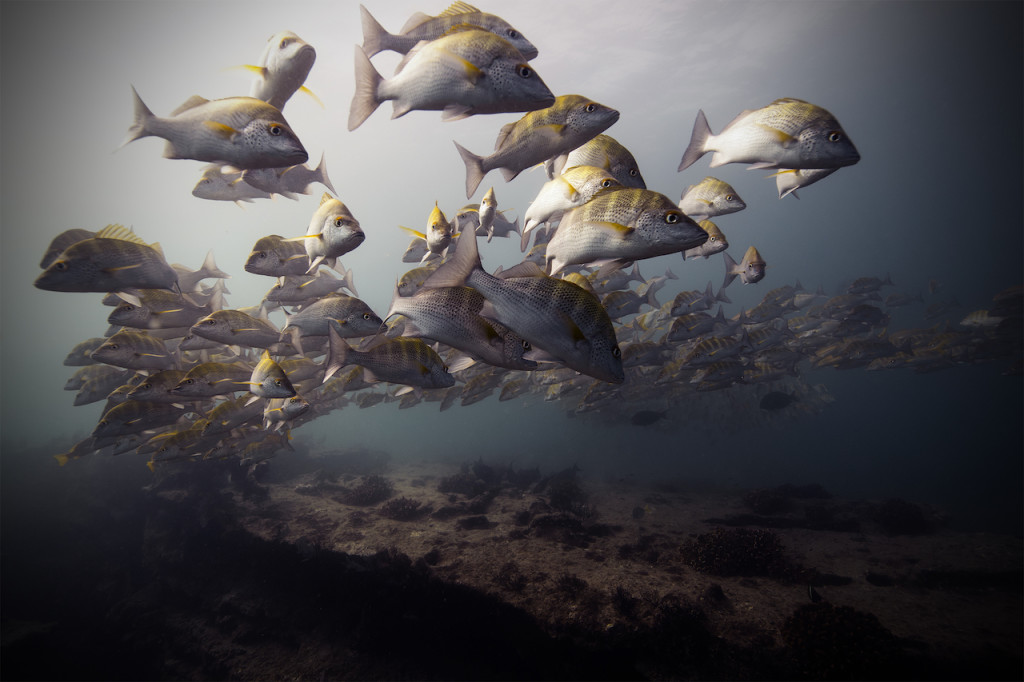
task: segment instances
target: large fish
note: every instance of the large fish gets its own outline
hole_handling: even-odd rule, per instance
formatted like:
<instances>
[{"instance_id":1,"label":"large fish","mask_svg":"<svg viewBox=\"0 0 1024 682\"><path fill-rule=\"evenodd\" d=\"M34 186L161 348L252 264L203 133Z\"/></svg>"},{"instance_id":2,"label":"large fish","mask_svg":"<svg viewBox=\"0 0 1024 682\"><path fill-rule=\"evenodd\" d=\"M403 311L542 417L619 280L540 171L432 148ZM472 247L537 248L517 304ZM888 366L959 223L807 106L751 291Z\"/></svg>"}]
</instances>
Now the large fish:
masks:
<instances>
[{"instance_id":1,"label":"large fish","mask_svg":"<svg viewBox=\"0 0 1024 682\"><path fill-rule=\"evenodd\" d=\"M497 16L483 12L465 2L455 2L439 15L434 17L418 12L409 19L397 35L388 33L364 7L360 5L364 41L362 47L367 56L371 57L382 51L388 50L406 54L420 42L438 39L456 26L469 25L494 33L508 41L529 61L538 56L537 48L505 20Z\"/></svg>"},{"instance_id":2,"label":"large fish","mask_svg":"<svg viewBox=\"0 0 1024 682\"><path fill-rule=\"evenodd\" d=\"M522 357L530 348L527 342L500 326L479 316L485 300L479 292L469 287L433 287L428 284L409 296L399 296L397 289L386 318L398 315L406 318L402 336L413 337L425 337L448 345L468 353L473 357L493 366L515 369L536 369L537 363ZM468 234L463 238L473 238Z\"/></svg>"},{"instance_id":3,"label":"large fish","mask_svg":"<svg viewBox=\"0 0 1024 682\"><path fill-rule=\"evenodd\" d=\"M480 292L488 302L480 313L506 326L538 349L579 372L612 383L622 383L625 377L621 361L621 355L610 318L594 294L570 282L549 277L533 264L521 264L504 272L500 278L486 273L481 266L475 235L464 233L464 238L459 239L454 253L428 280L425 286L469 286Z\"/></svg>"},{"instance_id":4,"label":"large fish","mask_svg":"<svg viewBox=\"0 0 1024 682\"><path fill-rule=\"evenodd\" d=\"M708 238L708 234L686 215L666 196L650 190L626 188L600 193L590 201L564 215L554 236L547 246L546 259L550 274L555 275L569 264L585 264L597 261L610 261L620 266L632 261L686 250L703 244Z\"/></svg>"},{"instance_id":5,"label":"large fish","mask_svg":"<svg viewBox=\"0 0 1024 682\"><path fill-rule=\"evenodd\" d=\"M282 31L272 36L268 41L258 65L247 67L258 76L251 89L250 96L263 101L280 110L294 93L300 89L313 97L313 93L303 85L316 59L316 50L291 31Z\"/></svg>"},{"instance_id":6,"label":"large fish","mask_svg":"<svg viewBox=\"0 0 1024 682\"><path fill-rule=\"evenodd\" d=\"M714 152L710 166L715 167L730 163L751 163L753 168L823 169L852 165L859 161L860 155L834 116L824 109L808 102L791 98L782 98L760 109L743 111L717 135L713 135L702 110L698 112L690 142L682 157L678 170L684 170L709 151Z\"/></svg>"},{"instance_id":7,"label":"large fish","mask_svg":"<svg viewBox=\"0 0 1024 682\"><path fill-rule=\"evenodd\" d=\"M570 152L614 124L619 118L618 111L578 95L561 95L547 108L529 112L517 121L503 126L496 140L494 153L486 157L480 157L455 143L466 166L467 174L466 185L467 197L473 196L484 176L491 170L500 168L507 183L525 169L550 160L560 159L553 164L554 174L560 173Z\"/></svg>"},{"instance_id":8,"label":"large fish","mask_svg":"<svg viewBox=\"0 0 1024 682\"><path fill-rule=\"evenodd\" d=\"M281 333L266 319L259 319L239 310L226 309L215 312L196 322L190 329L192 333L207 339L230 345L247 346L267 349L272 347L280 341Z\"/></svg>"},{"instance_id":9,"label":"large fish","mask_svg":"<svg viewBox=\"0 0 1024 682\"><path fill-rule=\"evenodd\" d=\"M335 327L345 339L370 335L379 332L382 321L365 302L357 298L340 293L331 293L319 299L314 303L291 315L286 314L286 322L284 330L297 329L304 336L327 336L329 327Z\"/></svg>"},{"instance_id":10,"label":"large fish","mask_svg":"<svg viewBox=\"0 0 1024 682\"><path fill-rule=\"evenodd\" d=\"M554 96L525 58L512 44L495 34L464 25L435 40L419 44L409 52L392 78L384 79L376 70L361 47L355 47L355 72L356 90L350 109L348 130L356 130L385 100L393 101L392 118L398 118L413 110L443 110L443 120L456 120L475 114L531 111L549 106L554 102Z\"/></svg>"},{"instance_id":11,"label":"large fish","mask_svg":"<svg viewBox=\"0 0 1024 682\"><path fill-rule=\"evenodd\" d=\"M132 87L135 105L134 121L122 146L143 137L154 136L167 140L164 157L174 159L190 159L229 165L241 169L290 166L303 163L308 160L307 152L278 109L263 101L252 97L231 97L211 101L199 96L193 96L166 118L156 117Z\"/></svg>"}]
</instances>

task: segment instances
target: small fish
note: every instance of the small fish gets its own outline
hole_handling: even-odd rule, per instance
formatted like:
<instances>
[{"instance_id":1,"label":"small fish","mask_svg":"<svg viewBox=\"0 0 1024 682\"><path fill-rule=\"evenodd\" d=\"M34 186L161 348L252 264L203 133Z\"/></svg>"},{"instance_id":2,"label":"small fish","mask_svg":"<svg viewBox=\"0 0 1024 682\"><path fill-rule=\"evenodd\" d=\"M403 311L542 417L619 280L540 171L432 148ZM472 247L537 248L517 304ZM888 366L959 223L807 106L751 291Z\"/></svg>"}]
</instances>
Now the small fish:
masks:
<instances>
[{"instance_id":1,"label":"small fish","mask_svg":"<svg viewBox=\"0 0 1024 682\"><path fill-rule=\"evenodd\" d=\"M768 411L774 411L783 409L799 399L796 395L777 391L771 391L763 396L759 403L760 409Z\"/></svg>"},{"instance_id":2,"label":"small fish","mask_svg":"<svg viewBox=\"0 0 1024 682\"><path fill-rule=\"evenodd\" d=\"M327 169L324 155L322 154L319 164L315 169L310 169L307 165L302 164L281 168L268 168L244 170L241 174L241 178L244 183L257 190L271 194L279 194L291 198L298 194L306 195L310 194L309 187L314 183L319 183L323 185L333 193L337 194L327 174Z\"/></svg>"},{"instance_id":3,"label":"small fish","mask_svg":"<svg viewBox=\"0 0 1024 682\"><path fill-rule=\"evenodd\" d=\"M275 430L281 430L286 423L300 416L308 411L310 407L309 401L298 395L290 397L268 400L263 411L263 423L264 429Z\"/></svg>"},{"instance_id":4,"label":"small fish","mask_svg":"<svg viewBox=\"0 0 1024 682\"><path fill-rule=\"evenodd\" d=\"M421 388L442 388L453 386L455 381L436 352L420 339L400 338L386 340L365 351L359 351L351 348L333 327L329 330L330 350L326 363L325 381L340 369L350 364L363 366L368 381L383 381Z\"/></svg>"},{"instance_id":5,"label":"small fish","mask_svg":"<svg viewBox=\"0 0 1024 682\"><path fill-rule=\"evenodd\" d=\"M457 226L460 231L467 231L474 230L478 236L489 237L507 238L513 233L519 233L518 218L511 222L505 217L503 211L496 211L489 232L481 229L479 217L479 204L469 204L459 209L453 219L453 225Z\"/></svg>"},{"instance_id":6,"label":"small fish","mask_svg":"<svg viewBox=\"0 0 1024 682\"><path fill-rule=\"evenodd\" d=\"M176 422L185 413L182 408L168 404L129 400L111 408L104 413L91 434L94 438L113 437L137 433L153 428L170 425Z\"/></svg>"},{"instance_id":7,"label":"small fish","mask_svg":"<svg viewBox=\"0 0 1024 682\"><path fill-rule=\"evenodd\" d=\"M345 278L338 278L329 271L319 271L316 276L302 275L291 275L272 287L265 297L265 301L294 305L307 305L324 296L337 292L344 287L352 291L351 280L352 271L348 271Z\"/></svg>"},{"instance_id":8,"label":"small fish","mask_svg":"<svg viewBox=\"0 0 1024 682\"><path fill-rule=\"evenodd\" d=\"M635 426L648 426L654 424L663 419L667 419L668 410L661 411L643 410L633 414L630 419L630 423Z\"/></svg>"},{"instance_id":9,"label":"small fish","mask_svg":"<svg viewBox=\"0 0 1024 682\"><path fill-rule=\"evenodd\" d=\"M709 218L736 212L746 208L745 203L731 185L716 178L709 176L696 185L691 185L683 191L678 206L686 214L698 222Z\"/></svg>"},{"instance_id":10,"label":"small fish","mask_svg":"<svg viewBox=\"0 0 1024 682\"><path fill-rule=\"evenodd\" d=\"M362 47L367 56L371 57L382 51L388 50L406 54L420 42L438 39L457 26L468 25L494 33L511 43L527 61L537 58L538 49L517 30L500 17L482 12L467 3L459 1L454 3L438 16L434 17L418 12L409 19L397 35L388 33L364 7L360 5L364 41Z\"/></svg>"},{"instance_id":11,"label":"small fish","mask_svg":"<svg viewBox=\"0 0 1024 682\"><path fill-rule=\"evenodd\" d=\"M291 31L282 31L269 38L258 65L246 67L258 76L251 89L250 96L263 101L280 110L296 91L301 90L314 97L316 96L303 85L316 59L316 50Z\"/></svg>"},{"instance_id":12,"label":"small fish","mask_svg":"<svg viewBox=\"0 0 1024 682\"><path fill-rule=\"evenodd\" d=\"M817 169L842 167L858 163L860 155L834 116L824 109L808 102L792 98L781 98L760 109L743 111L717 135L713 135L702 110L698 112L690 142L682 157L678 170L683 171L710 150L714 153L710 166L716 167L729 163L752 163L751 168Z\"/></svg>"},{"instance_id":13,"label":"small fish","mask_svg":"<svg viewBox=\"0 0 1024 682\"><path fill-rule=\"evenodd\" d=\"M196 294L199 285L204 279L213 278L223 280L231 277L228 273L221 271L215 261L213 251L209 250L199 270L192 270L179 264L171 264L171 267L178 273L178 285L181 292L186 293L197 303L201 303ZM230 292L221 289L222 295Z\"/></svg>"},{"instance_id":14,"label":"small fish","mask_svg":"<svg viewBox=\"0 0 1024 682\"><path fill-rule=\"evenodd\" d=\"M305 236L290 239L294 241L303 241L311 263L307 273L313 273L321 263L325 263L330 267L334 267L338 258L358 247L365 239L365 235L358 221L341 201L324 192L319 207L312 217Z\"/></svg>"},{"instance_id":15,"label":"small fish","mask_svg":"<svg viewBox=\"0 0 1024 682\"><path fill-rule=\"evenodd\" d=\"M225 309L214 312L195 323L190 329L192 333L207 339L230 345L245 346L260 348L271 348L281 340L281 334L268 320L254 317L239 310Z\"/></svg>"},{"instance_id":16,"label":"small fish","mask_svg":"<svg viewBox=\"0 0 1024 682\"><path fill-rule=\"evenodd\" d=\"M304 336L328 336L328 328L335 328L344 339L371 335L378 332L383 320L364 302L358 298L339 293L332 293L319 298L316 302L291 315L287 315L284 330L297 329Z\"/></svg>"},{"instance_id":17,"label":"small fish","mask_svg":"<svg viewBox=\"0 0 1024 682\"><path fill-rule=\"evenodd\" d=\"M176 290L178 286L178 273L166 262L158 244L148 245L132 235L135 240L97 236L74 243L58 256L35 281L35 286L43 290L69 292L114 292L129 288L148 289L152 288ZM129 235L115 231L110 234Z\"/></svg>"},{"instance_id":18,"label":"small fish","mask_svg":"<svg viewBox=\"0 0 1024 682\"><path fill-rule=\"evenodd\" d=\"M511 43L493 33L462 24L436 40L422 42L408 52L391 79L383 79L360 46L355 47L355 72L356 90L350 109L348 130L356 130L385 100L393 101L392 119L398 118L414 110L441 110L443 120L456 120L476 114L530 111L549 106L554 102L554 96L525 58Z\"/></svg>"},{"instance_id":19,"label":"small fish","mask_svg":"<svg viewBox=\"0 0 1024 682\"><path fill-rule=\"evenodd\" d=\"M205 362L193 366L178 383L171 390L172 394L181 398L205 398L232 394L239 391L248 392L253 371L252 367L240 362L233 363Z\"/></svg>"},{"instance_id":20,"label":"small fish","mask_svg":"<svg viewBox=\"0 0 1024 682\"><path fill-rule=\"evenodd\" d=\"M92 337L76 344L63 361L63 365L80 367L89 365L94 363L90 356L92 352L106 341L106 337Z\"/></svg>"},{"instance_id":21,"label":"small fish","mask_svg":"<svg viewBox=\"0 0 1024 682\"><path fill-rule=\"evenodd\" d=\"M629 261L653 257L697 247L708 239L708 234L680 210L672 200L662 194L648 190L625 188L614 191L600 193L590 201L566 213L547 247L546 258L550 274L555 275L568 265L592 263L596 261L612 261L609 265L619 267Z\"/></svg>"},{"instance_id":22,"label":"small fish","mask_svg":"<svg viewBox=\"0 0 1024 682\"><path fill-rule=\"evenodd\" d=\"M726 288L738 275L745 285L758 282L765 277L766 263L755 247L751 246L747 249L741 262L737 264L727 252L722 252L725 260L726 273L722 288Z\"/></svg>"},{"instance_id":23,"label":"small fish","mask_svg":"<svg viewBox=\"0 0 1024 682\"><path fill-rule=\"evenodd\" d=\"M496 196L492 186L485 194L480 203L478 210L478 224L476 229L485 233L487 237L487 241L490 242L493 236L493 227L494 221L498 213L498 206Z\"/></svg>"},{"instance_id":24,"label":"small fish","mask_svg":"<svg viewBox=\"0 0 1024 682\"><path fill-rule=\"evenodd\" d=\"M442 255L451 243L453 234L453 228L435 201L435 207L431 210L425 234L403 226L398 226L403 230L425 241L427 246L427 254ZM421 262L427 260L428 255L424 254Z\"/></svg>"},{"instance_id":25,"label":"small fish","mask_svg":"<svg viewBox=\"0 0 1024 682\"><path fill-rule=\"evenodd\" d=\"M560 173L570 152L614 124L619 118L618 111L578 95L561 95L547 108L529 112L517 121L503 126L497 138L494 153L486 157L479 157L455 142L467 170L466 188L467 198L473 195L484 177L490 170L500 169L507 183L525 169L552 159L561 159L554 164L555 174Z\"/></svg>"},{"instance_id":26,"label":"small fish","mask_svg":"<svg viewBox=\"0 0 1024 682\"><path fill-rule=\"evenodd\" d=\"M799 199L796 190L810 185L834 173L839 168L828 168L824 169L782 169L768 176L775 177L780 200L790 193L794 198Z\"/></svg>"},{"instance_id":27,"label":"small fish","mask_svg":"<svg viewBox=\"0 0 1024 682\"><path fill-rule=\"evenodd\" d=\"M231 97L212 101L198 96L193 96L166 118L157 117L149 110L133 87L135 107L134 121L122 146L143 137L156 136L167 140L164 157L174 159L190 159L228 165L241 169L290 166L308 161L307 152L278 109L258 99L249 97Z\"/></svg>"},{"instance_id":28,"label":"small fish","mask_svg":"<svg viewBox=\"0 0 1024 682\"><path fill-rule=\"evenodd\" d=\"M162 340L145 333L121 331L110 337L91 354L94 361L125 368L137 370L150 369L173 369L177 363Z\"/></svg>"},{"instance_id":29,"label":"small fish","mask_svg":"<svg viewBox=\"0 0 1024 682\"><path fill-rule=\"evenodd\" d=\"M566 160L565 167L567 169L577 166L592 166L600 168L611 174L622 186L642 189L646 189L646 185L640 172L638 165L633 156L625 147L612 137L604 134L599 134L570 152Z\"/></svg>"},{"instance_id":30,"label":"small fish","mask_svg":"<svg viewBox=\"0 0 1024 682\"><path fill-rule=\"evenodd\" d=\"M223 166L214 165L206 169L201 177L192 190L192 195L201 199L217 201L233 201L241 207L242 202L251 202L255 199L271 199L271 193L259 189L243 181L242 177L243 171L223 172Z\"/></svg>"},{"instance_id":31,"label":"small fish","mask_svg":"<svg viewBox=\"0 0 1024 682\"><path fill-rule=\"evenodd\" d=\"M186 371L175 369L167 369L154 373L146 378L132 389L128 394L128 398L132 400L154 402L166 402L173 403L181 401L183 397L172 394L171 390L185 378Z\"/></svg>"},{"instance_id":32,"label":"small fish","mask_svg":"<svg viewBox=\"0 0 1024 682\"><path fill-rule=\"evenodd\" d=\"M697 247L683 251L683 260L698 258L705 259L712 255L726 250L729 245L725 236L717 226L717 225L709 220L703 220L698 223L699 227L707 233L708 237L707 241Z\"/></svg>"},{"instance_id":33,"label":"small fish","mask_svg":"<svg viewBox=\"0 0 1024 682\"><path fill-rule=\"evenodd\" d=\"M525 222L521 242L521 251L525 251L529 243L529 234L535 228L544 223L554 223L561 219L564 213L589 201L599 192L624 186L606 170L593 166L576 166L564 170L562 174L546 182L528 209L524 217Z\"/></svg>"},{"instance_id":34,"label":"small fish","mask_svg":"<svg viewBox=\"0 0 1024 682\"><path fill-rule=\"evenodd\" d=\"M291 275L304 275L310 268L310 258L306 253L304 244L289 240L277 235L271 235L261 238L256 242L244 266L245 271L250 273L276 277Z\"/></svg>"},{"instance_id":35,"label":"small fish","mask_svg":"<svg viewBox=\"0 0 1024 682\"><path fill-rule=\"evenodd\" d=\"M107 319L107 324L153 330L183 327L190 327L195 321L221 307L223 297L218 294L204 305L196 305L188 297L158 289L145 289L140 291L140 305L124 302L115 307Z\"/></svg>"}]
</instances>

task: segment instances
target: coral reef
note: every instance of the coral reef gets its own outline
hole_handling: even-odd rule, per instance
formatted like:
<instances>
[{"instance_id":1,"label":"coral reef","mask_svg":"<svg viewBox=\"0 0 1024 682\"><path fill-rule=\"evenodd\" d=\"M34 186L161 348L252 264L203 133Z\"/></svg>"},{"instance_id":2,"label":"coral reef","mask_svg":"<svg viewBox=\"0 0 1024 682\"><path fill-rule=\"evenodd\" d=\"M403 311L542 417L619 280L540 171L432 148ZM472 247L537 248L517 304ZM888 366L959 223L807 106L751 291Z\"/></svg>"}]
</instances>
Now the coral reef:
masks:
<instances>
[{"instance_id":1,"label":"coral reef","mask_svg":"<svg viewBox=\"0 0 1024 682\"><path fill-rule=\"evenodd\" d=\"M396 498L390 500L383 505L379 511L381 515L394 520L405 521L409 521L414 520L426 514L430 513L430 506L424 506L419 502L403 496Z\"/></svg>"},{"instance_id":2,"label":"coral reef","mask_svg":"<svg viewBox=\"0 0 1024 682\"><path fill-rule=\"evenodd\" d=\"M686 563L700 572L720 576L755 576L780 577L788 574L790 567L783 555L783 546L777 535L769 530L736 528L729 530L718 528L709 533L700 535L683 545L683 558Z\"/></svg>"}]
</instances>

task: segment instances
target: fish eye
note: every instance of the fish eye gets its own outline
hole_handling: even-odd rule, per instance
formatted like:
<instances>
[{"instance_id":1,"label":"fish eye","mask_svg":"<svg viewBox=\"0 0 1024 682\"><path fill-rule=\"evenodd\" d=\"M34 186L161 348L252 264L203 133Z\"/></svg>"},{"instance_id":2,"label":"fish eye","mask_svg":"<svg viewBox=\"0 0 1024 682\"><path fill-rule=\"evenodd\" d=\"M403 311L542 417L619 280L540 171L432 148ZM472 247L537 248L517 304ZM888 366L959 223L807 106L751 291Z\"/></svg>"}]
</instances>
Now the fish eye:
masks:
<instances>
[{"instance_id":1,"label":"fish eye","mask_svg":"<svg viewBox=\"0 0 1024 682\"><path fill-rule=\"evenodd\" d=\"M843 138L842 134L837 131L833 131L829 133L829 134L827 139L831 142L840 142Z\"/></svg>"},{"instance_id":2,"label":"fish eye","mask_svg":"<svg viewBox=\"0 0 1024 682\"><path fill-rule=\"evenodd\" d=\"M216 320L212 319L208 319L204 322L208 325L212 325L216 324Z\"/></svg>"},{"instance_id":3,"label":"fish eye","mask_svg":"<svg viewBox=\"0 0 1024 682\"><path fill-rule=\"evenodd\" d=\"M735 197L734 196L733 194L727 194L725 197L726 201L733 201Z\"/></svg>"},{"instance_id":4,"label":"fish eye","mask_svg":"<svg viewBox=\"0 0 1024 682\"><path fill-rule=\"evenodd\" d=\"M713 236L710 236L708 240L712 242L717 241L717 237Z\"/></svg>"},{"instance_id":5,"label":"fish eye","mask_svg":"<svg viewBox=\"0 0 1024 682\"><path fill-rule=\"evenodd\" d=\"M591 113L595 111L597 107L595 103L591 102L586 106L585 111L589 113Z\"/></svg>"},{"instance_id":6,"label":"fish eye","mask_svg":"<svg viewBox=\"0 0 1024 682\"><path fill-rule=\"evenodd\" d=\"M145 389L149 390L148 389L152 388L152 385L149 383L145 383L141 385L141 388Z\"/></svg>"},{"instance_id":7,"label":"fish eye","mask_svg":"<svg viewBox=\"0 0 1024 682\"><path fill-rule=\"evenodd\" d=\"M276 379L274 383L276 384L274 385L281 386L282 384L282 383L280 379Z\"/></svg>"},{"instance_id":8,"label":"fish eye","mask_svg":"<svg viewBox=\"0 0 1024 682\"><path fill-rule=\"evenodd\" d=\"M613 185L613 181L611 179L607 179L602 182L602 187L605 188L611 187Z\"/></svg>"},{"instance_id":9,"label":"fish eye","mask_svg":"<svg viewBox=\"0 0 1024 682\"><path fill-rule=\"evenodd\" d=\"M53 266L55 270L60 271L66 271L68 268L68 263L65 261L56 261Z\"/></svg>"},{"instance_id":10,"label":"fish eye","mask_svg":"<svg viewBox=\"0 0 1024 682\"><path fill-rule=\"evenodd\" d=\"M283 133L283 128L277 124L271 124L269 128L270 134L274 136L279 136Z\"/></svg>"},{"instance_id":11,"label":"fish eye","mask_svg":"<svg viewBox=\"0 0 1024 682\"><path fill-rule=\"evenodd\" d=\"M613 346L612 351L613 357L617 359L622 357L621 356L621 352L620 348L616 345L617 346Z\"/></svg>"},{"instance_id":12,"label":"fish eye","mask_svg":"<svg viewBox=\"0 0 1024 682\"><path fill-rule=\"evenodd\" d=\"M367 312L363 314L363 319L366 320L370 320L371 318L371 314Z\"/></svg>"},{"instance_id":13,"label":"fish eye","mask_svg":"<svg viewBox=\"0 0 1024 682\"><path fill-rule=\"evenodd\" d=\"M527 340L523 339L521 342L522 347L524 351L528 351L531 350L532 346L531 345Z\"/></svg>"},{"instance_id":14,"label":"fish eye","mask_svg":"<svg viewBox=\"0 0 1024 682\"><path fill-rule=\"evenodd\" d=\"M514 39L519 37L519 33L515 30L510 28L507 32L507 36L510 38Z\"/></svg>"},{"instance_id":15,"label":"fish eye","mask_svg":"<svg viewBox=\"0 0 1024 682\"><path fill-rule=\"evenodd\" d=\"M636 177L638 175L638 171L635 169L630 169L629 171L629 175L632 177Z\"/></svg>"},{"instance_id":16,"label":"fish eye","mask_svg":"<svg viewBox=\"0 0 1024 682\"><path fill-rule=\"evenodd\" d=\"M521 64L518 70L518 74L523 78L530 78L533 72L529 67Z\"/></svg>"},{"instance_id":17,"label":"fish eye","mask_svg":"<svg viewBox=\"0 0 1024 682\"><path fill-rule=\"evenodd\" d=\"M334 221L334 225L337 227L342 227L344 223L344 219L341 217L336 217Z\"/></svg>"},{"instance_id":18,"label":"fish eye","mask_svg":"<svg viewBox=\"0 0 1024 682\"><path fill-rule=\"evenodd\" d=\"M267 255L266 252L261 251L256 254L257 258L266 258Z\"/></svg>"},{"instance_id":19,"label":"fish eye","mask_svg":"<svg viewBox=\"0 0 1024 682\"><path fill-rule=\"evenodd\" d=\"M283 49L287 47L291 42L291 38L283 38L279 45L279 49Z\"/></svg>"},{"instance_id":20,"label":"fish eye","mask_svg":"<svg viewBox=\"0 0 1024 682\"><path fill-rule=\"evenodd\" d=\"M665 217L665 221L670 224L674 224L678 222L680 218L679 214L675 212L668 212Z\"/></svg>"},{"instance_id":21,"label":"fish eye","mask_svg":"<svg viewBox=\"0 0 1024 682\"><path fill-rule=\"evenodd\" d=\"M194 379L190 378L188 378L184 380L187 385L191 385L194 384Z\"/></svg>"},{"instance_id":22,"label":"fish eye","mask_svg":"<svg viewBox=\"0 0 1024 682\"><path fill-rule=\"evenodd\" d=\"M118 345L116 344L112 344L108 345L108 347L109 350L116 350L118 349Z\"/></svg>"}]
</instances>

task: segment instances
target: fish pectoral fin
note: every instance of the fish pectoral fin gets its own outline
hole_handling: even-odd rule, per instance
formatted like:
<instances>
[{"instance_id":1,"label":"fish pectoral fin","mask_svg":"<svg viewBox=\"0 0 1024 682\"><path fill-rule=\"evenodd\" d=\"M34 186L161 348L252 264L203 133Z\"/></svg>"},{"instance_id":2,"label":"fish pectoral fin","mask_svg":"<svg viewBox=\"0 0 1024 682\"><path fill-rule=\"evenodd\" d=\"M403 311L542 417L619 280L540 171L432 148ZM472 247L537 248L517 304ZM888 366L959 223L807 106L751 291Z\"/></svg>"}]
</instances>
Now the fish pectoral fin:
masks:
<instances>
[{"instance_id":1,"label":"fish pectoral fin","mask_svg":"<svg viewBox=\"0 0 1024 682\"><path fill-rule=\"evenodd\" d=\"M135 264L105 268L103 272L111 273L118 272L124 270L128 270L136 268L141 266L141 263L137 263Z\"/></svg>"},{"instance_id":2,"label":"fish pectoral fin","mask_svg":"<svg viewBox=\"0 0 1024 682\"><path fill-rule=\"evenodd\" d=\"M253 395L245 404L245 406L247 406L259 400L260 400L260 396L256 395Z\"/></svg>"},{"instance_id":3,"label":"fish pectoral fin","mask_svg":"<svg viewBox=\"0 0 1024 682\"><path fill-rule=\"evenodd\" d=\"M566 334L570 337L575 345L578 346L582 343L589 343L585 335L578 325L565 313L560 313L560 318L561 326Z\"/></svg>"},{"instance_id":4,"label":"fish pectoral fin","mask_svg":"<svg viewBox=\"0 0 1024 682\"><path fill-rule=\"evenodd\" d=\"M591 222L587 222L586 225L603 230L619 238L623 238L635 232L635 228L617 223L605 221L595 221Z\"/></svg>"},{"instance_id":5,"label":"fish pectoral fin","mask_svg":"<svg viewBox=\"0 0 1024 682\"><path fill-rule=\"evenodd\" d=\"M751 165L747 167L747 170L753 170L770 169L777 168L778 164L775 162L759 162Z\"/></svg>"},{"instance_id":6,"label":"fish pectoral fin","mask_svg":"<svg viewBox=\"0 0 1024 682\"><path fill-rule=\"evenodd\" d=\"M239 134L239 131L232 127L216 121L208 120L203 122L204 125L215 134L227 140L233 140L235 136Z\"/></svg>"},{"instance_id":7,"label":"fish pectoral fin","mask_svg":"<svg viewBox=\"0 0 1024 682\"><path fill-rule=\"evenodd\" d=\"M796 138L782 130L763 124L756 124L761 128L767 132L778 142L784 146L789 146L794 142Z\"/></svg>"},{"instance_id":8,"label":"fish pectoral fin","mask_svg":"<svg viewBox=\"0 0 1024 682\"><path fill-rule=\"evenodd\" d=\"M474 108L468 105L456 104L450 104L442 110L442 121L451 121L462 120L474 114Z\"/></svg>"},{"instance_id":9,"label":"fish pectoral fin","mask_svg":"<svg viewBox=\"0 0 1024 682\"><path fill-rule=\"evenodd\" d=\"M322 109L326 108L324 104L316 94L306 86L301 86L298 91L302 92L312 98Z\"/></svg>"},{"instance_id":10,"label":"fish pectoral fin","mask_svg":"<svg viewBox=\"0 0 1024 682\"><path fill-rule=\"evenodd\" d=\"M427 239L426 234L404 226L400 225L398 227L403 230L421 239L425 240Z\"/></svg>"},{"instance_id":11,"label":"fish pectoral fin","mask_svg":"<svg viewBox=\"0 0 1024 682\"><path fill-rule=\"evenodd\" d=\"M448 50L438 50L438 52L446 58L452 60L455 64L459 65L463 68L466 79L470 84L475 85L485 75L482 69L471 62L456 54Z\"/></svg>"}]
</instances>

